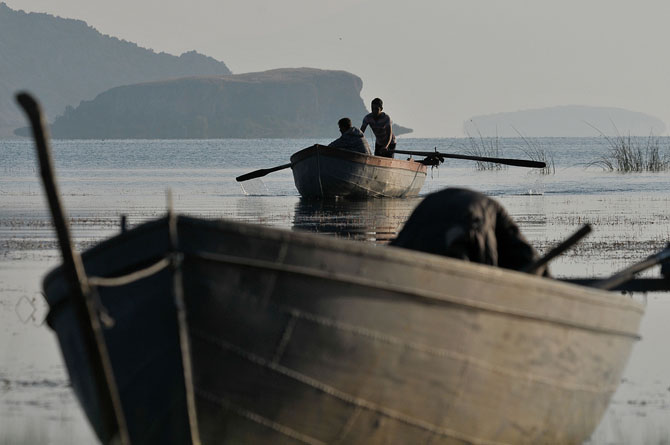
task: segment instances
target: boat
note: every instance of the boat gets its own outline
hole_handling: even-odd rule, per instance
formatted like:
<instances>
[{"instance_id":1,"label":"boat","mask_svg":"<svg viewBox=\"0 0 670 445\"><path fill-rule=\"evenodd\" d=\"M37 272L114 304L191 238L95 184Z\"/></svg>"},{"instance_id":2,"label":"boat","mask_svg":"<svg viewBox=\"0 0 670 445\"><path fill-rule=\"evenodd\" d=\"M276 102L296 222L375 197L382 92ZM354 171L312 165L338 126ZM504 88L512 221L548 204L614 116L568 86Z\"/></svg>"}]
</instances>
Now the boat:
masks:
<instances>
[{"instance_id":1,"label":"boat","mask_svg":"<svg viewBox=\"0 0 670 445\"><path fill-rule=\"evenodd\" d=\"M290 162L296 187L301 196L308 199L330 199L334 198L363 199L380 197L401 198L416 196L425 182L427 166L419 162L368 155L337 148L324 146L317 144L294 153L290 158Z\"/></svg>"},{"instance_id":2,"label":"boat","mask_svg":"<svg viewBox=\"0 0 670 445\"><path fill-rule=\"evenodd\" d=\"M64 262L45 277L43 287L50 310L46 321L56 333L73 389L101 443L185 444L236 443L370 444L417 443L462 444L583 443L598 424L619 382L637 335L644 306L625 296L559 280L403 249L231 221L200 219L168 212L166 216L123 231L78 255L74 252L53 175L40 115L29 97L19 97L33 124L45 188Z\"/></svg>"},{"instance_id":3,"label":"boat","mask_svg":"<svg viewBox=\"0 0 670 445\"><path fill-rule=\"evenodd\" d=\"M347 198L351 200L364 200L370 198L404 198L417 196L425 181L427 166L437 167L446 159L463 159L486 163L494 163L533 168L546 168L546 163L532 160L487 157L448 153L416 151L395 150L395 154L406 154L411 156L407 160L395 159L358 153L343 149L317 144L294 153L290 158L290 162L275 167L259 169L236 177L238 183L262 177L270 173L292 167L295 185L303 199L329 199ZM421 161L412 161L412 156L422 157Z\"/></svg>"},{"instance_id":4,"label":"boat","mask_svg":"<svg viewBox=\"0 0 670 445\"><path fill-rule=\"evenodd\" d=\"M103 331L132 443L189 443L185 376L174 293L182 291L187 324L198 433L201 443L426 443L583 443L598 423L618 383L635 340L643 309L628 297L531 275L407 250L229 221L213 221L177 216L173 235L167 218L149 222L105 241L82 254L86 272L97 286L100 306L115 325ZM56 331L74 389L93 425L101 425L99 402L90 388L92 368L87 366L63 269L58 268L45 277L44 290L51 310L47 322ZM178 269L165 266L158 272L122 286L104 285L176 255L182 257ZM176 239L178 249L171 251L170 239ZM110 441L97 429L104 444Z\"/></svg>"}]
</instances>

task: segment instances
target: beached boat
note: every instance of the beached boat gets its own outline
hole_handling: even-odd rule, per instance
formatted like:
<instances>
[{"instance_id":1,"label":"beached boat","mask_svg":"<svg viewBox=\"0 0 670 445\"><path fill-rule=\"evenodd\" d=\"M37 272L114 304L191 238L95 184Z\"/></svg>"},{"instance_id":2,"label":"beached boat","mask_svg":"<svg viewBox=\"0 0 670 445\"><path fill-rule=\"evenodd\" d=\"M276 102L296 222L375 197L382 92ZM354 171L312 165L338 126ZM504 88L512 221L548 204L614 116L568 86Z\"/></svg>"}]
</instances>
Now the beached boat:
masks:
<instances>
[{"instance_id":1,"label":"beached boat","mask_svg":"<svg viewBox=\"0 0 670 445\"><path fill-rule=\"evenodd\" d=\"M639 304L619 295L531 275L390 247L384 247L242 223L177 217L173 235L167 218L150 222L105 241L82 255L88 275L100 277L127 275L172 255L183 256L178 268L169 268L122 286L106 286L104 280L89 278L97 287L102 308L116 323L103 332L131 439L139 443L190 443L183 361L189 359L180 349L175 292L182 292L187 319L193 387L200 440L207 443L579 443L587 439L599 421L619 380L633 344L643 310ZM91 389L91 373L73 312L72 300L61 268L46 276L44 287L51 310L48 321L57 334L75 391L94 427L103 424L97 395ZM170 239L176 240L178 253L171 252ZM110 440L96 427L105 444Z\"/></svg>"},{"instance_id":2,"label":"beached boat","mask_svg":"<svg viewBox=\"0 0 670 445\"><path fill-rule=\"evenodd\" d=\"M302 197L313 199L342 197L354 199L362 199L374 197L389 197L400 198L416 196L423 186L426 176L426 166L419 162L366 155L346 150L318 145L314 145L294 153L290 158L295 184Z\"/></svg>"},{"instance_id":3,"label":"beached boat","mask_svg":"<svg viewBox=\"0 0 670 445\"><path fill-rule=\"evenodd\" d=\"M57 334L74 392L102 443L305 443L398 444L417 443L582 443L596 427L620 379L637 334L643 307L627 297L570 283L388 246L381 246L231 221L213 221L173 215L145 223L102 242L78 256L74 251L52 172L52 163L37 104L26 94L18 97L31 119L40 158L40 168L65 264L46 275L44 289L50 309L47 321Z\"/></svg>"}]
</instances>

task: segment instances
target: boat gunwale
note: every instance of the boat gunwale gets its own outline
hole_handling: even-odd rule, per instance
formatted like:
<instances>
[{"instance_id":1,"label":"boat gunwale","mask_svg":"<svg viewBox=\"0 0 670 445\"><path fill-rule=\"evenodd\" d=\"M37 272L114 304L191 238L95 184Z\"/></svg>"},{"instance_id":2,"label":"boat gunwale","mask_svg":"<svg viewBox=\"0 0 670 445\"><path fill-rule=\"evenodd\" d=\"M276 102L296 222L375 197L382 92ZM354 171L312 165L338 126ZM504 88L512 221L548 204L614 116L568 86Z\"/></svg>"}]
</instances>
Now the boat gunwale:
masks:
<instances>
[{"instance_id":1,"label":"boat gunwale","mask_svg":"<svg viewBox=\"0 0 670 445\"><path fill-rule=\"evenodd\" d=\"M434 255L393 246L385 246L381 248L351 240L327 238L321 235L305 232L291 231L255 224L226 220L210 220L178 215L179 224L196 225L206 224L212 227L236 232L243 236L261 237L272 241L289 242L297 246L325 249L333 252L364 256L379 261L389 261L404 265L415 267L419 264L422 268L441 274L449 274L471 280L480 280L484 271L488 281L495 280L497 285L520 288L519 280L523 281L523 286L529 293L540 291L544 293L550 292L552 297L562 298L596 306L604 306L644 314L644 306L640 303L616 293L511 270ZM84 260L120 242L127 242L148 232L159 229L162 224L167 232L167 218L164 217L141 224L130 230L107 239L87 250L81 255ZM45 290L60 273L62 266L58 266L47 274L42 282ZM411 292L409 287L402 293L416 294L416 289ZM471 301L467 299L453 304L464 304ZM473 300L474 305L467 305L476 309L479 305ZM270 260L255 260L270 264ZM439 297L438 292L426 291ZM347 273L347 275L358 279L362 278ZM334 274L323 270L324 275ZM449 301L442 297L437 300Z\"/></svg>"},{"instance_id":2,"label":"boat gunwale","mask_svg":"<svg viewBox=\"0 0 670 445\"><path fill-rule=\"evenodd\" d=\"M370 258L387 260L415 266L418 259L423 263L422 267L427 267L437 272L444 272L446 263L449 267L449 271L457 275L479 278L479 271L484 270L489 271L511 283L517 282L519 278L533 282L532 290L544 288L548 286L559 288L561 296L588 302L593 298L585 298L568 291L579 289L600 300L599 303L614 307L632 309L640 313L644 313L644 306L640 303L611 291L598 289L518 271L466 261L389 245L383 246L370 245L353 240L329 238L315 233L296 231L290 231L258 224L240 222L228 220L207 220L180 215L180 219L188 223L199 223L204 222L231 228L238 227L237 231L246 235L251 234L256 236L264 232L263 236L269 239L287 241L303 246L312 245L315 240L324 248L335 251L358 254L363 253Z\"/></svg>"},{"instance_id":3,"label":"boat gunwale","mask_svg":"<svg viewBox=\"0 0 670 445\"><path fill-rule=\"evenodd\" d=\"M319 144L316 144L299 151L293 154L290 158L291 163L295 165L300 162L318 154L319 156L343 159L355 163L378 168L386 168L402 170L407 170L423 174L427 174L427 166L417 161L411 161L364 154L348 150L335 147L324 146Z\"/></svg>"}]
</instances>

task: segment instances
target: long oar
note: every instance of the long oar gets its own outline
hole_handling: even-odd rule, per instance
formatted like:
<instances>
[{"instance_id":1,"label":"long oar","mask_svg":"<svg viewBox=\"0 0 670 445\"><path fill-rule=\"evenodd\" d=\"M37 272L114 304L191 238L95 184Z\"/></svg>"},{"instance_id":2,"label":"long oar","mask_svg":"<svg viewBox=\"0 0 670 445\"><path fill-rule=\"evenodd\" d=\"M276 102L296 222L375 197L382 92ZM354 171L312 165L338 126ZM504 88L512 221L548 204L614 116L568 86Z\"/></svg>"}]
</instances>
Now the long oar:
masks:
<instances>
[{"instance_id":1,"label":"long oar","mask_svg":"<svg viewBox=\"0 0 670 445\"><path fill-rule=\"evenodd\" d=\"M556 246L541 258L522 270L528 273L534 273L541 267L573 246L585 236L592 231L590 224L586 224L568 238Z\"/></svg>"},{"instance_id":2,"label":"long oar","mask_svg":"<svg viewBox=\"0 0 670 445\"><path fill-rule=\"evenodd\" d=\"M270 173L291 167L294 164L290 163L270 168L256 170L246 174L236 177L236 182L241 182L260 177L264 176Z\"/></svg>"},{"instance_id":3,"label":"long oar","mask_svg":"<svg viewBox=\"0 0 670 445\"><path fill-rule=\"evenodd\" d=\"M670 291L670 280L663 278L635 278L606 289L612 291L639 292L666 292ZM561 278L560 281L562 281L589 287L598 287L602 280L603 279L589 278Z\"/></svg>"},{"instance_id":4,"label":"long oar","mask_svg":"<svg viewBox=\"0 0 670 445\"><path fill-rule=\"evenodd\" d=\"M393 153L406 154L420 156L436 156L444 158L448 158L470 160L503 164L515 166L535 168L546 168L546 163L537 161L524 160L520 159L498 158L473 156L457 154L443 153L435 151L429 151L425 152L419 151L411 151L399 150L395 149Z\"/></svg>"},{"instance_id":5,"label":"long oar","mask_svg":"<svg viewBox=\"0 0 670 445\"><path fill-rule=\"evenodd\" d=\"M665 249L639 262L628 267L606 279L600 281L593 284L593 286L602 289L612 289L624 283L633 279L636 274L651 267L665 262L670 260L670 247L666 247Z\"/></svg>"},{"instance_id":6,"label":"long oar","mask_svg":"<svg viewBox=\"0 0 670 445\"><path fill-rule=\"evenodd\" d=\"M118 391L97 310L91 291L81 258L74 250L64 209L61 203L53 171L53 165L46 127L45 127L40 106L33 97L26 93L19 93L16 98L28 117L31 124L37 150L42 181L52 216L63 259L63 271L70 288L76 320L83 335L82 341L87 352L88 364L92 368L93 383L102 413L102 435L107 439L118 437L123 444L131 444Z\"/></svg>"}]
</instances>

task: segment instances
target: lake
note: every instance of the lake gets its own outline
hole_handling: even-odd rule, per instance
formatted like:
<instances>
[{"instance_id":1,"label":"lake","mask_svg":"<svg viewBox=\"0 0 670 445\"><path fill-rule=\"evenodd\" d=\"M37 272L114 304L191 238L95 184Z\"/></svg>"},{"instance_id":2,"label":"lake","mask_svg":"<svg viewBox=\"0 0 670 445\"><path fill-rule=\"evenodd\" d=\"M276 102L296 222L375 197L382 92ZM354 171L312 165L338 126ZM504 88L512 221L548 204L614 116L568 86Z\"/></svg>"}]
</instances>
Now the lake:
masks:
<instances>
[{"instance_id":1,"label":"lake","mask_svg":"<svg viewBox=\"0 0 670 445\"><path fill-rule=\"evenodd\" d=\"M315 143L326 144L330 140L191 140L53 141L57 175L77 249L84 249L118 231L121 215L126 215L130 226L166 213L166 190L172 190L175 211L208 218L225 218L295 230L307 230L367 242L384 243L394 236L422 197L361 202L311 203L301 200L294 187L290 168L240 185L233 178L252 170L285 164L292 153ZM619 174L591 165L610 151L604 138L514 138L483 141L499 147L498 157L525 158L530 144L554 158L555 173L544 175L536 170L517 167L479 171L473 162L450 160L430 171L421 195L449 186L470 187L494 197L510 212L532 244L544 253L588 221L595 231L577 246L551 263L554 276L607 276L663 248L670 239L670 173ZM31 140L0 141L0 444L19 443L67 444L92 443L95 439L72 393L53 333L42 323L47 312L41 293L41 278L60 260L40 184ZM648 306L641 327L642 340L636 344L620 386L589 444L657 443L670 440L670 361L665 347L670 331L670 294L633 295ZM429 139L399 138L397 149L467 154L472 145L483 142L466 138ZM664 153L670 152L670 138L659 138ZM658 275L656 267L644 275Z\"/></svg>"}]
</instances>

